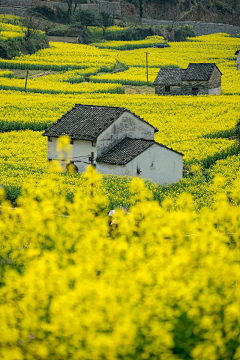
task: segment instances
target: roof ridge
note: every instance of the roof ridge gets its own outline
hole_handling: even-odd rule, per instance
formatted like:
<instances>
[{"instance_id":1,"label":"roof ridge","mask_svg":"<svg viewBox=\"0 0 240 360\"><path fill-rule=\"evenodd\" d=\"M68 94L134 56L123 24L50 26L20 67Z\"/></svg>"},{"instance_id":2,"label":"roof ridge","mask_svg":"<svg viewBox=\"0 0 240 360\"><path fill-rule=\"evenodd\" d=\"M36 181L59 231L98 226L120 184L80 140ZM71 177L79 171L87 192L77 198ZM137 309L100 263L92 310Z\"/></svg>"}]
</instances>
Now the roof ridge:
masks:
<instances>
[{"instance_id":1,"label":"roof ridge","mask_svg":"<svg viewBox=\"0 0 240 360\"><path fill-rule=\"evenodd\" d=\"M197 62L191 62L190 64L189 62L189 66L191 64L202 64L207 65L205 64L212 65L216 65L215 61L214 63L210 62L212 63L208 62L199 62L201 63Z\"/></svg>"},{"instance_id":2,"label":"roof ridge","mask_svg":"<svg viewBox=\"0 0 240 360\"><path fill-rule=\"evenodd\" d=\"M98 107L110 108L117 109L121 109L128 110L128 109L124 107L112 106L103 105L89 104L85 104L77 103L73 108L68 111L70 111L76 106L83 106Z\"/></svg>"}]
</instances>

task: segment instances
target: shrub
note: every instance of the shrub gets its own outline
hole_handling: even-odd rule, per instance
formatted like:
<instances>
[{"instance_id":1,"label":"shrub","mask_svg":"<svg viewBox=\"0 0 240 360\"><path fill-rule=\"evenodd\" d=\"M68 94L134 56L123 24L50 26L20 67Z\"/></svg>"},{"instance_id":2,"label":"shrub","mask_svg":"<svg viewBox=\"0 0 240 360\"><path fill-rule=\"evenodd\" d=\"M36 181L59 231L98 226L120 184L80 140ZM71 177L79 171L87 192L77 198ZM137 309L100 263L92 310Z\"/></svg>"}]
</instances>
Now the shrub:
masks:
<instances>
[{"instance_id":1,"label":"shrub","mask_svg":"<svg viewBox=\"0 0 240 360\"><path fill-rule=\"evenodd\" d=\"M66 11L59 6L57 6L56 9L56 13L57 21L61 23L67 23L68 21L68 15L67 11Z\"/></svg>"},{"instance_id":2,"label":"shrub","mask_svg":"<svg viewBox=\"0 0 240 360\"><path fill-rule=\"evenodd\" d=\"M79 23L84 26L102 26L102 16L99 14L92 11L84 10L79 10L81 11L76 11L76 12L73 18L73 22Z\"/></svg>"},{"instance_id":3,"label":"shrub","mask_svg":"<svg viewBox=\"0 0 240 360\"><path fill-rule=\"evenodd\" d=\"M141 40L145 39L146 37L154 35L154 31L152 27L148 26L144 27L140 26L135 26L133 27L123 28L123 31L116 31L107 32L105 38L108 40L122 41Z\"/></svg>"},{"instance_id":4,"label":"shrub","mask_svg":"<svg viewBox=\"0 0 240 360\"><path fill-rule=\"evenodd\" d=\"M109 27L114 25L114 17L110 14L105 12L101 12L102 21L102 25L105 27Z\"/></svg>"},{"instance_id":5,"label":"shrub","mask_svg":"<svg viewBox=\"0 0 240 360\"><path fill-rule=\"evenodd\" d=\"M34 11L40 14L44 17L52 21L53 21L57 20L57 16L56 11L55 11L50 7L44 5L42 6L38 6L34 8L33 7L33 12Z\"/></svg>"},{"instance_id":6,"label":"shrub","mask_svg":"<svg viewBox=\"0 0 240 360\"><path fill-rule=\"evenodd\" d=\"M185 41L187 37L194 37L196 36L194 30L193 32L193 27L188 25L186 25L181 27L180 27L175 30L174 31L174 41Z\"/></svg>"}]
</instances>

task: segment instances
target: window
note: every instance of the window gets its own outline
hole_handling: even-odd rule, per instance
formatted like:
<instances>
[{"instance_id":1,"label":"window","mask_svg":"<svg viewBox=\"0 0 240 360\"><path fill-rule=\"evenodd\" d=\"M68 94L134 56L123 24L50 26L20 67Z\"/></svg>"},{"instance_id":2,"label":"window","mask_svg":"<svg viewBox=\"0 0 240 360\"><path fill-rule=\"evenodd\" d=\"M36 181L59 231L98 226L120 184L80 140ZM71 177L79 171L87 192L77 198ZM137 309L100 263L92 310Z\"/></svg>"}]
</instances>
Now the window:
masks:
<instances>
[{"instance_id":1,"label":"window","mask_svg":"<svg viewBox=\"0 0 240 360\"><path fill-rule=\"evenodd\" d=\"M52 142L52 137L48 137L48 141L51 142Z\"/></svg>"},{"instance_id":2,"label":"window","mask_svg":"<svg viewBox=\"0 0 240 360\"><path fill-rule=\"evenodd\" d=\"M140 175L142 171L141 171L139 166L137 166L137 174Z\"/></svg>"},{"instance_id":3,"label":"window","mask_svg":"<svg viewBox=\"0 0 240 360\"><path fill-rule=\"evenodd\" d=\"M165 92L170 92L170 86L165 86Z\"/></svg>"},{"instance_id":4,"label":"window","mask_svg":"<svg viewBox=\"0 0 240 360\"><path fill-rule=\"evenodd\" d=\"M198 88L197 87L193 87L192 90L192 94L197 95L198 91Z\"/></svg>"},{"instance_id":5,"label":"window","mask_svg":"<svg viewBox=\"0 0 240 360\"><path fill-rule=\"evenodd\" d=\"M92 141L92 147L96 147L96 140L94 141Z\"/></svg>"},{"instance_id":6,"label":"window","mask_svg":"<svg viewBox=\"0 0 240 360\"><path fill-rule=\"evenodd\" d=\"M74 140L72 138L70 144L74 144Z\"/></svg>"}]
</instances>

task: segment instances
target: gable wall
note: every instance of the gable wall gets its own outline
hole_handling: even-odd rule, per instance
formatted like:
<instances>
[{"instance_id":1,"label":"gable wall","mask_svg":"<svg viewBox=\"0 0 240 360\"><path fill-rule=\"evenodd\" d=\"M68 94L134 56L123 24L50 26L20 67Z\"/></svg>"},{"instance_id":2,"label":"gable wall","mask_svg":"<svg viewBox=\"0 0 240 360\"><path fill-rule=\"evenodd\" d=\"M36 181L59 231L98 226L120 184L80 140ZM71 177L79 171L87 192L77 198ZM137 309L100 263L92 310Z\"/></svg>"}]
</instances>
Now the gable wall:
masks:
<instances>
[{"instance_id":1,"label":"gable wall","mask_svg":"<svg viewBox=\"0 0 240 360\"><path fill-rule=\"evenodd\" d=\"M97 148L98 156L105 152L110 148L115 145L119 142L126 137L135 138L143 138L147 140L154 140L154 128L146 123L142 121L137 118L132 114L126 111L110 126L101 134L97 137Z\"/></svg>"},{"instance_id":2,"label":"gable wall","mask_svg":"<svg viewBox=\"0 0 240 360\"><path fill-rule=\"evenodd\" d=\"M211 77L209 81L209 89L214 89L221 88L221 74L216 67L215 67Z\"/></svg>"},{"instance_id":3,"label":"gable wall","mask_svg":"<svg viewBox=\"0 0 240 360\"><path fill-rule=\"evenodd\" d=\"M106 164L102 163L97 163L97 169L100 173L105 174L125 175L128 176L140 177L144 179L149 179L153 181L162 185L164 184L176 182L182 179L183 163L182 155L155 144L153 145L127 164L123 166ZM138 167L141 171L140 175L137 174L137 169Z\"/></svg>"}]
</instances>

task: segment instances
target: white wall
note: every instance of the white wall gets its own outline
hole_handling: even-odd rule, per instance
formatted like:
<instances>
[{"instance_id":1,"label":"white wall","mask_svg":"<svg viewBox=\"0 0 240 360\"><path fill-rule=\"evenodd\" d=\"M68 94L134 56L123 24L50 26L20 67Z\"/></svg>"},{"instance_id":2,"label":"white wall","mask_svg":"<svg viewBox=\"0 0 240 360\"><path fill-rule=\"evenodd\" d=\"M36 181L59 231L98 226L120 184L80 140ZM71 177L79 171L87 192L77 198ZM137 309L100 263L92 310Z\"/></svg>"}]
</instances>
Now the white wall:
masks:
<instances>
[{"instance_id":1,"label":"white wall","mask_svg":"<svg viewBox=\"0 0 240 360\"><path fill-rule=\"evenodd\" d=\"M167 149L156 144L154 144L149 148L139 155L134 159L124 166L114 165L99 163L97 165L97 171L103 174L113 174L118 175L137 176L145 179L149 179L153 181L162 185L170 183L176 182L182 178L183 164L183 159L182 155ZM142 171L140 175L137 174L137 167Z\"/></svg>"},{"instance_id":2,"label":"white wall","mask_svg":"<svg viewBox=\"0 0 240 360\"><path fill-rule=\"evenodd\" d=\"M79 172L83 172L88 165L89 161L88 157L91 155L91 152L94 152L94 156L96 159L97 155L97 147L92 146L92 142L91 141L81 140L74 140L74 142L70 147L70 152L64 156L60 155L57 150L57 142L58 138L53 138L52 136L52 141L47 140L47 147L48 159L57 160L61 159L60 163L63 169L65 169L66 163L63 159L72 159L78 168Z\"/></svg>"},{"instance_id":3,"label":"white wall","mask_svg":"<svg viewBox=\"0 0 240 360\"><path fill-rule=\"evenodd\" d=\"M238 52L237 57L237 70L240 70L240 52Z\"/></svg>"},{"instance_id":4,"label":"white wall","mask_svg":"<svg viewBox=\"0 0 240 360\"><path fill-rule=\"evenodd\" d=\"M154 128L148 124L142 121L137 118L132 114L126 111L111 125L101 134L99 136L97 140L97 146L98 156L103 152L104 152L109 148L116 144L124 138L126 137L135 138L143 138L147 140L154 140Z\"/></svg>"}]
</instances>

